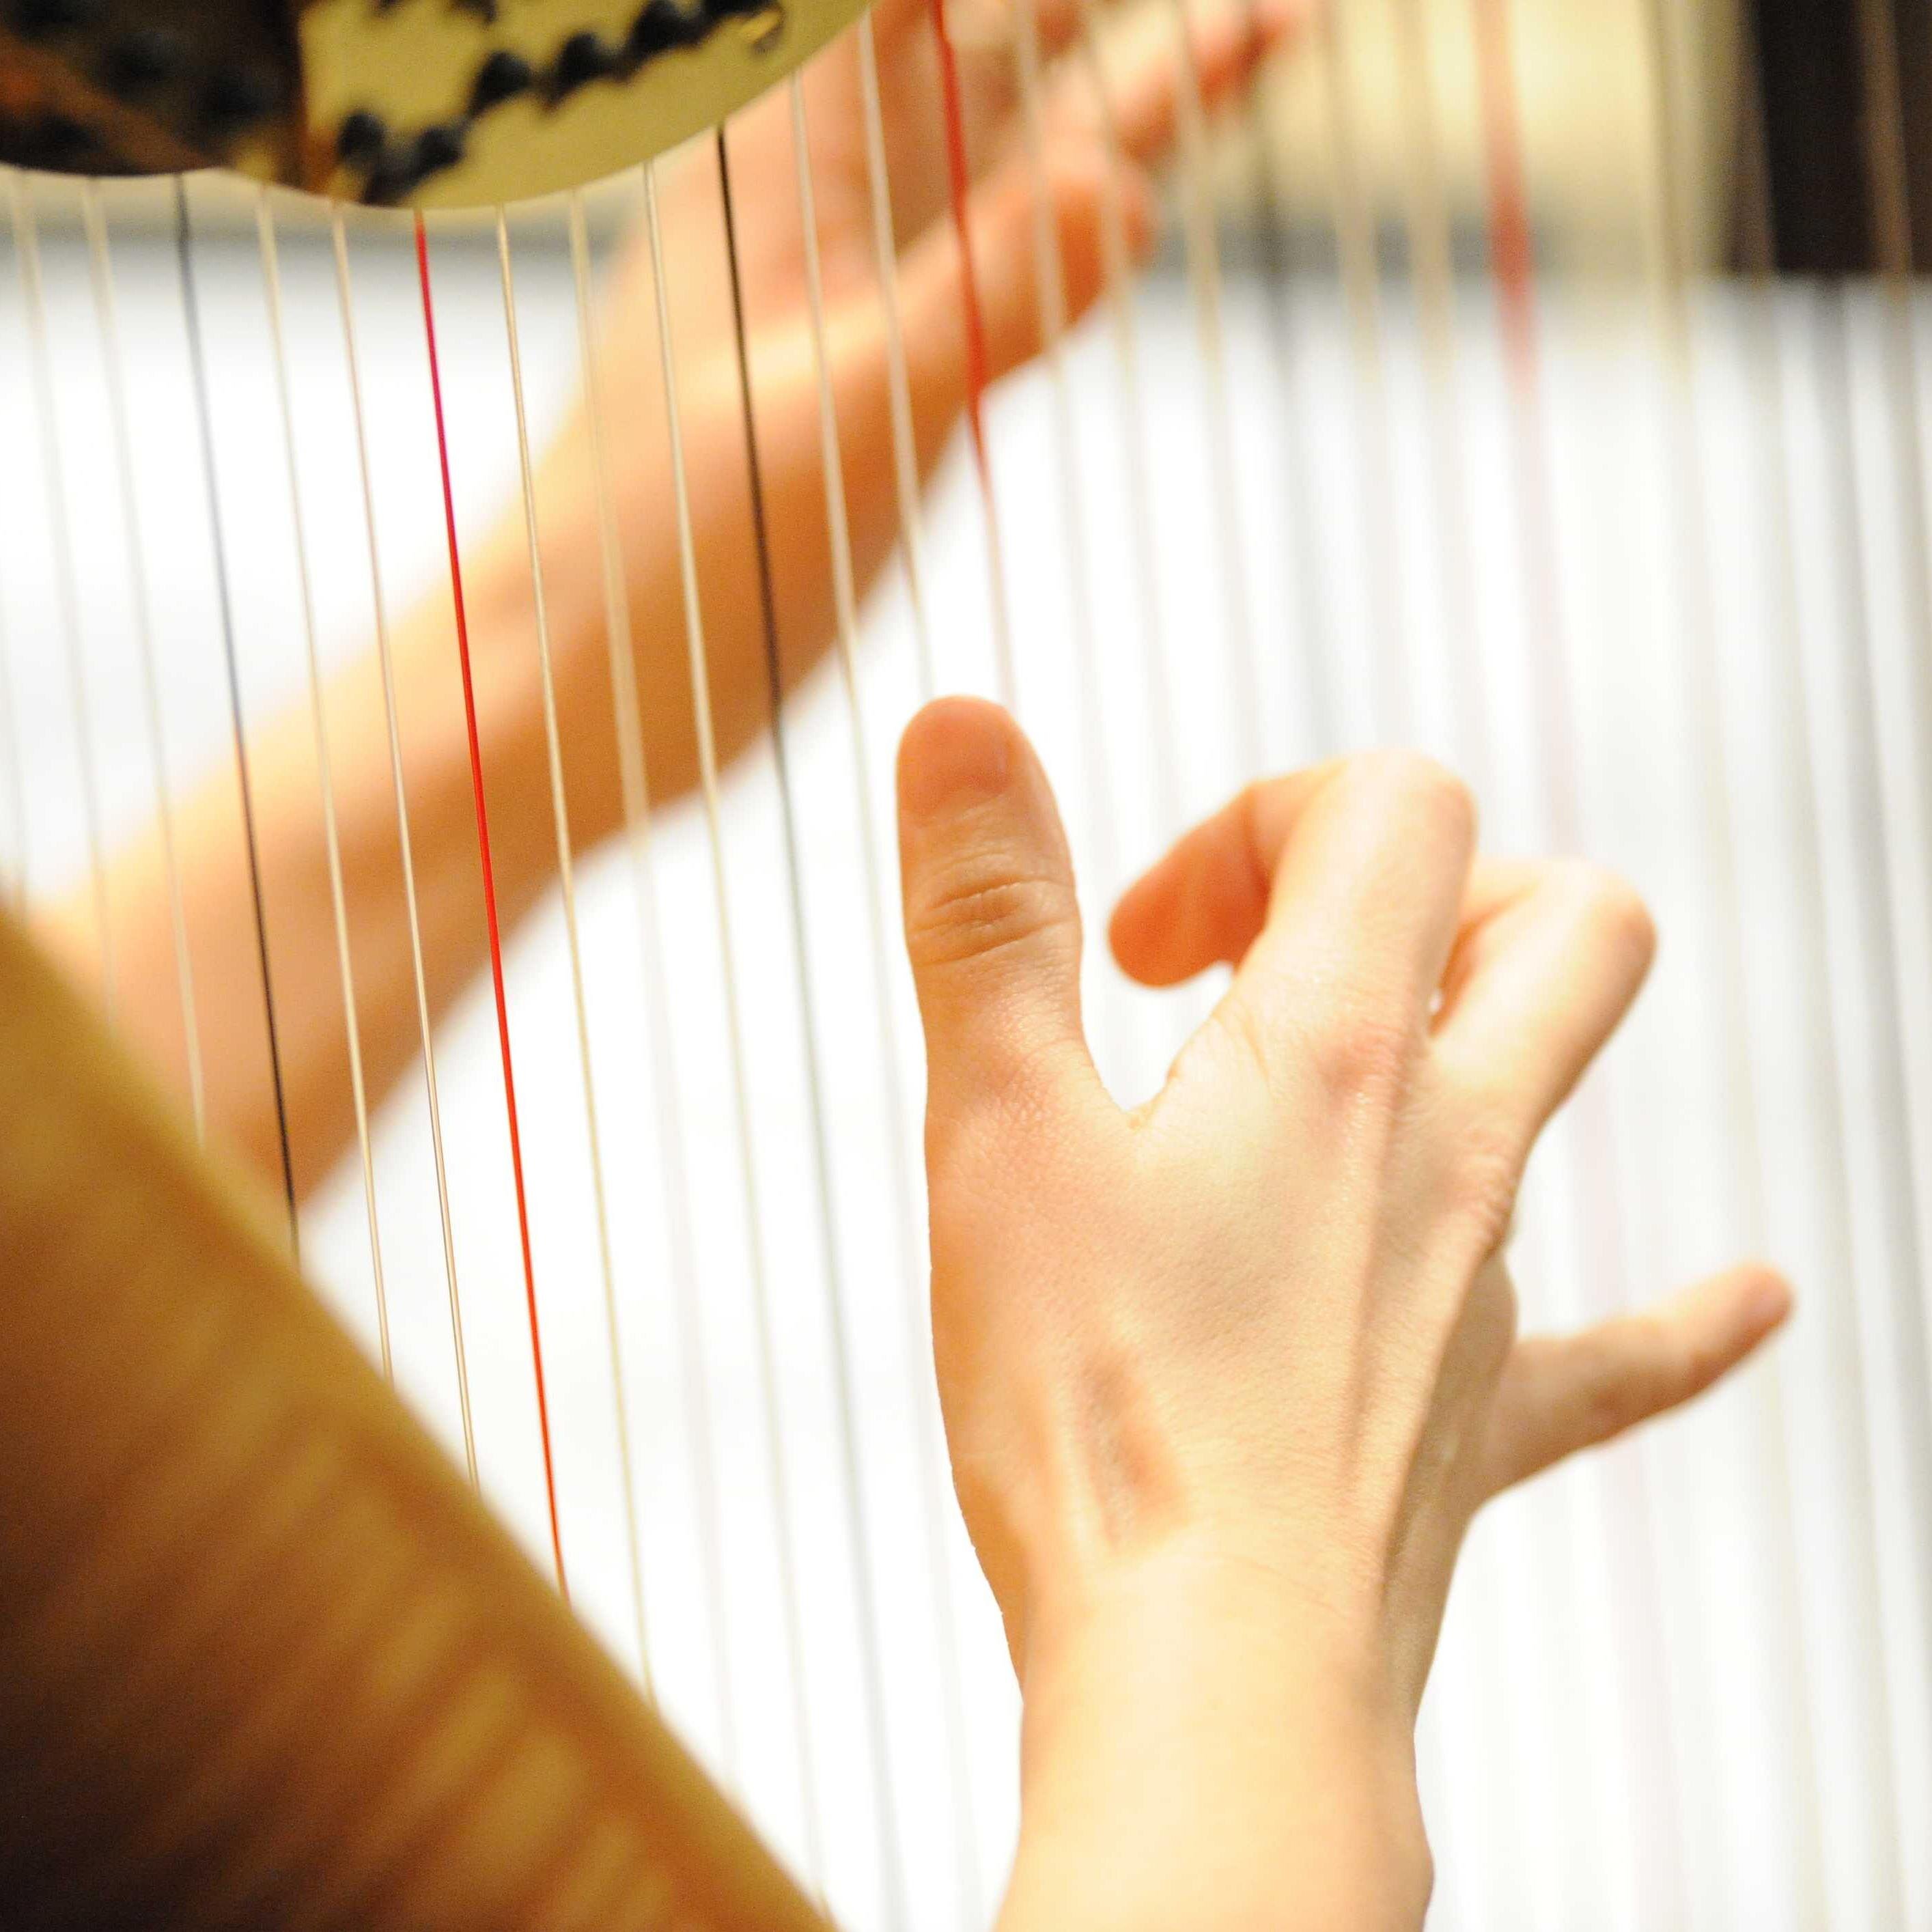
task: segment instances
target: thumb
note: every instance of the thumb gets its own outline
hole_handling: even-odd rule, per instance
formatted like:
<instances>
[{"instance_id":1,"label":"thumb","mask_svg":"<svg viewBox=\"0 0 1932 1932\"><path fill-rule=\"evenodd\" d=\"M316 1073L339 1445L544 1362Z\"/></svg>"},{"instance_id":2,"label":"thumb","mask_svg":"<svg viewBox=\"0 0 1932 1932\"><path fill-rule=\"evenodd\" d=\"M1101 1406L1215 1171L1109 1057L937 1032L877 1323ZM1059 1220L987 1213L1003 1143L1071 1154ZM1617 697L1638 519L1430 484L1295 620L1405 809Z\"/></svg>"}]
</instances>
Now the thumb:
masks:
<instances>
[{"instance_id":1,"label":"thumb","mask_svg":"<svg viewBox=\"0 0 1932 1932\"><path fill-rule=\"evenodd\" d=\"M899 748L898 786L905 935L926 1040L930 1114L935 1123L973 1111L982 1104L1036 1102L1041 1082L1065 1078L1071 1069L1093 1078L1082 1029L1078 990L1080 927L1070 856L1049 785L1029 744L1005 711L980 700L953 697L928 705L909 724Z\"/></svg>"}]
</instances>

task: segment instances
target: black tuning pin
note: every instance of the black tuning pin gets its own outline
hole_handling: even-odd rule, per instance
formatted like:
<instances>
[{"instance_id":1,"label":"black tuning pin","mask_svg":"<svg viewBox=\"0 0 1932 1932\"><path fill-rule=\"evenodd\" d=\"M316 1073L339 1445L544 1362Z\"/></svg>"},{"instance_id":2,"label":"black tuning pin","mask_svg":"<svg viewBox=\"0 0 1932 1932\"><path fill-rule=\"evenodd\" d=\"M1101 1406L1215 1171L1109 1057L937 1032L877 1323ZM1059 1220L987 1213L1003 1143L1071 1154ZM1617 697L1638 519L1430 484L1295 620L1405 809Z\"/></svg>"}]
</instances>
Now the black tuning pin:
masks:
<instances>
[{"instance_id":1,"label":"black tuning pin","mask_svg":"<svg viewBox=\"0 0 1932 1932\"><path fill-rule=\"evenodd\" d=\"M110 46L101 62L101 75L106 85L117 94L130 97L165 85L180 74L187 56L187 44L181 33L163 26L148 26L132 30Z\"/></svg>"},{"instance_id":2,"label":"black tuning pin","mask_svg":"<svg viewBox=\"0 0 1932 1932\"><path fill-rule=\"evenodd\" d=\"M273 73L262 68L233 67L218 70L211 77L202 97L202 113L207 124L220 130L232 130L260 121L274 112L281 104L281 87Z\"/></svg>"},{"instance_id":3,"label":"black tuning pin","mask_svg":"<svg viewBox=\"0 0 1932 1932\"><path fill-rule=\"evenodd\" d=\"M686 13L674 0L649 0L634 20L627 40L627 50L633 63L640 63L656 56L688 44L703 36L705 24L702 19Z\"/></svg>"},{"instance_id":4,"label":"black tuning pin","mask_svg":"<svg viewBox=\"0 0 1932 1932\"><path fill-rule=\"evenodd\" d=\"M94 26L105 10L105 0L18 0L13 10L15 23L23 35L34 38Z\"/></svg>"},{"instance_id":5,"label":"black tuning pin","mask_svg":"<svg viewBox=\"0 0 1932 1932\"><path fill-rule=\"evenodd\" d=\"M455 122L432 124L418 133L414 143L412 162L416 182L453 166L463 159L466 148L466 130L463 123Z\"/></svg>"},{"instance_id":6,"label":"black tuning pin","mask_svg":"<svg viewBox=\"0 0 1932 1932\"><path fill-rule=\"evenodd\" d=\"M553 100L560 100L584 86L621 72L626 65L625 56L596 32L586 30L569 36L559 51L550 76L549 90Z\"/></svg>"},{"instance_id":7,"label":"black tuning pin","mask_svg":"<svg viewBox=\"0 0 1932 1932\"><path fill-rule=\"evenodd\" d=\"M508 49L499 49L489 56L477 71L472 88L469 111L473 115L480 114L505 101L524 94L534 86L535 75L530 62L521 56Z\"/></svg>"},{"instance_id":8,"label":"black tuning pin","mask_svg":"<svg viewBox=\"0 0 1932 1932\"><path fill-rule=\"evenodd\" d=\"M344 164L372 170L388 143L387 126L380 117L368 110L356 110L344 116L337 130L336 148L338 158Z\"/></svg>"}]
</instances>

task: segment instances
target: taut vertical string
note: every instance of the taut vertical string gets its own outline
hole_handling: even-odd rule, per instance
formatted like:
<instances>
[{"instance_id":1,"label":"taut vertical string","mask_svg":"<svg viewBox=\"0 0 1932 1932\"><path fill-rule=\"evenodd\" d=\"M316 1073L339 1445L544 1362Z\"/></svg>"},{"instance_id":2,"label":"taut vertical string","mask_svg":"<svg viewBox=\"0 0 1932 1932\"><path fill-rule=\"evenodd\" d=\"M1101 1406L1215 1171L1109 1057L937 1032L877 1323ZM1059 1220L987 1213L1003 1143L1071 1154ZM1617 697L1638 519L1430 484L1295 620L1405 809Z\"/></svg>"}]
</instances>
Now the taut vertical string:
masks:
<instances>
[{"instance_id":1,"label":"taut vertical string","mask_svg":"<svg viewBox=\"0 0 1932 1932\"><path fill-rule=\"evenodd\" d=\"M609 470L601 354L592 322L588 238L581 191L571 195L568 218L576 312L596 487L605 597L606 637L626 837L644 973L644 1006L661 1157L664 1164L668 1243L674 1278L671 1312L680 1365L697 1504L700 1582L707 1612L722 1764L728 1779L735 1776L736 1753L725 1622L718 1487L712 1455L711 1415L694 1306L698 1289L692 1232L689 1159L665 984L656 872L652 856L649 784L626 575Z\"/></svg>"},{"instance_id":2,"label":"taut vertical string","mask_svg":"<svg viewBox=\"0 0 1932 1932\"><path fill-rule=\"evenodd\" d=\"M136 650L154 785L156 820L166 884L184 1032L184 1048L192 1112L198 1138L206 1140L205 1081L182 881L176 843L172 789L169 775L154 637L152 606L135 483L118 308L106 228L98 183L83 182L82 203L96 304L103 333L107 392L128 552Z\"/></svg>"},{"instance_id":3,"label":"taut vertical string","mask_svg":"<svg viewBox=\"0 0 1932 1932\"><path fill-rule=\"evenodd\" d=\"M175 179L176 241L218 593L232 736L262 986L281 1167L292 1250L299 1257L299 1226L284 1084L272 983L262 875L255 820L223 520L216 479L209 392L193 253L191 228L184 182Z\"/></svg>"},{"instance_id":4,"label":"taut vertical string","mask_svg":"<svg viewBox=\"0 0 1932 1932\"><path fill-rule=\"evenodd\" d=\"M462 686L492 981L521 1251L551 1543L558 1588L567 1604L569 1591L562 1549L552 1444L507 1008L500 930L489 833L480 741L436 333L426 227L419 211L415 217L416 250L438 450L455 629Z\"/></svg>"},{"instance_id":5,"label":"taut vertical string","mask_svg":"<svg viewBox=\"0 0 1932 1932\"><path fill-rule=\"evenodd\" d=\"M831 1179L830 1148L793 783L788 756L776 604L726 132L722 124L714 135L722 207L770 709L788 881L788 898L800 1008L814 1179L829 1306L840 1472L850 1528L852 1580L862 1625L862 1680L866 1719L872 1748L880 1859L890 1922L903 1926L908 1915L905 1874L892 1797L892 1762L884 1706L882 1622L866 1548L864 1496L858 1457L849 1324Z\"/></svg>"},{"instance_id":6,"label":"taut vertical string","mask_svg":"<svg viewBox=\"0 0 1932 1932\"><path fill-rule=\"evenodd\" d=\"M404 889L444 1260L453 1350L466 1469L472 1489L480 1486L448 1183L434 1035L428 1000L386 602L382 576L376 518L344 220L340 205L331 205L331 227L338 300L355 431L377 656L381 677Z\"/></svg>"},{"instance_id":7,"label":"taut vertical string","mask_svg":"<svg viewBox=\"0 0 1932 1932\"><path fill-rule=\"evenodd\" d=\"M634 1628L642 1675L647 1686L650 1678L634 1470L588 1018L585 998L572 850L514 291L506 218L500 207L496 218L496 238L515 424L520 483L529 554L556 857L572 988L586 1118L586 1139L610 1367Z\"/></svg>"},{"instance_id":8,"label":"taut vertical string","mask_svg":"<svg viewBox=\"0 0 1932 1932\"><path fill-rule=\"evenodd\" d=\"M682 436L676 368L654 164L646 164L643 176L678 534L689 674L718 927L733 1085L734 1118L740 1167L760 1394L766 1418L768 1478L772 1486L807 1870L813 1881L821 1883L824 1866L823 1834L812 1766L811 1730L794 1537L782 1442L768 1272L752 1142L741 1000L725 878L720 788L688 476Z\"/></svg>"},{"instance_id":9,"label":"taut vertical string","mask_svg":"<svg viewBox=\"0 0 1932 1932\"><path fill-rule=\"evenodd\" d=\"M301 603L306 667L345 1021L346 1043L374 1288L382 1370L386 1380L394 1380L388 1307L381 1249L366 1090L322 686L316 642L314 604L300 488L288 369L279 253L266 189L258 189L256 214L286 462L291 522Z\"/></svg>"}]
</instances>

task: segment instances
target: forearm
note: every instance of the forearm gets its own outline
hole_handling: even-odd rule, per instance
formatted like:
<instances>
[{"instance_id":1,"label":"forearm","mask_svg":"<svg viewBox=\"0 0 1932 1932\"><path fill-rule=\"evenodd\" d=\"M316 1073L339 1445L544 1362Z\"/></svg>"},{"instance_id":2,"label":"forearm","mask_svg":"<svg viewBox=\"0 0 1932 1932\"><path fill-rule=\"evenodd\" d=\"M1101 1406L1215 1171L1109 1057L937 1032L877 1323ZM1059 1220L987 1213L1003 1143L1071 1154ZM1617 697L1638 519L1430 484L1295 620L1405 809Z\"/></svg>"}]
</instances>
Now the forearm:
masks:
<instances>
[{"instance_id":1,"label":"forearm","mask_svg":"<svg viewBox=\"0 0 1932 1932\"><path fill-rule=\"evenodd\" d=\"M1123 1574L1061 1632L1037 1639L1026 1660L1023 1809L1020 1848L1000 1932L1298 1932L1346 1926L1352 1932L1406 1932L1423 1923L1431 1870L1416 1797L1409 1727L1360 1647L1270 1580L1250 1574L1155 1563Z\"/></svg>"}]
</instances>

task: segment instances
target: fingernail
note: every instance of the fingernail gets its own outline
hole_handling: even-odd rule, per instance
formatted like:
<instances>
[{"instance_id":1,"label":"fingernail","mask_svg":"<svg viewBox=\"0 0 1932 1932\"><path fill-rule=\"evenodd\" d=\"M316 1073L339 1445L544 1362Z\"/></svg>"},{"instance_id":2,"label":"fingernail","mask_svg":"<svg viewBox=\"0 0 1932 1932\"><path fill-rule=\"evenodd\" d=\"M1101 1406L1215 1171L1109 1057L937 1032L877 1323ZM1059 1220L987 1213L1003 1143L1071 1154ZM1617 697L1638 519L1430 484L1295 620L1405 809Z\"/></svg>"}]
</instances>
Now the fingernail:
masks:
<instances>
[{"instance_id":1,"label":"fingernail","mask_svg":"<svg viewBox=\"0 0 1932 1932\"><path fill-rule=\"evenodd\" d=\"M1786 1318L1792 1306L1793 1297L1790 1286L1779 1275L1767 1274L1754 1284L1747 1304L1749 1318L1754 1328L1767 1330Z\"/></svg>"},{"instance_id":2,"label":"fingernail","mask_svg":"<svg viewBox=\"0 0 1932 1932\"><path fill-rule=\"evenodd\" d=\"M958 698L939 700L920 713L908 728L901 752L900 794L904 809L914 818L928 819L956 813L966 806L1004 792L1010 779L1012 760L1011 729L1003 712L979 700Z\"/></svg>"}]
</instances>

